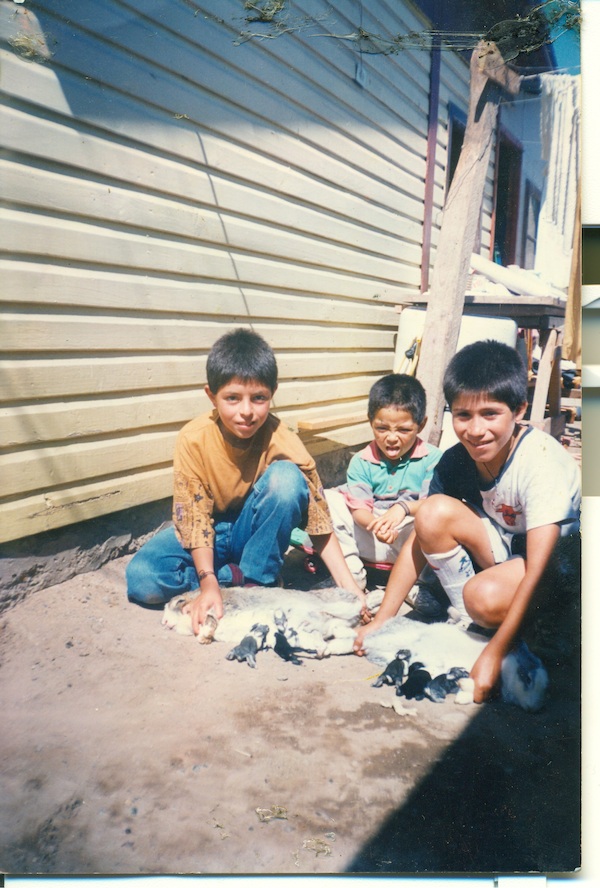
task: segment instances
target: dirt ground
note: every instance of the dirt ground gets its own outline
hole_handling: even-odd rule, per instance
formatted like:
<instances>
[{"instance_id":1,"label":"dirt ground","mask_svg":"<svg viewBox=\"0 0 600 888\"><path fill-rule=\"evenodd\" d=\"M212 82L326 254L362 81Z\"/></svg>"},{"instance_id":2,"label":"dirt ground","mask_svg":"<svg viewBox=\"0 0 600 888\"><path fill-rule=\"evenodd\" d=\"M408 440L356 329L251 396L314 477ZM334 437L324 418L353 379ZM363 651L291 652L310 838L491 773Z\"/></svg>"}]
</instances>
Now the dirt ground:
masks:
<instances>
[{"instance_id":1,"label":"dirt ground","mask_svg":"<svg viewBox=\"0 0 600 888\"><path fill-rule=\"evenodd\" d=\"M579 866L580 711L578 646L546 641L545 661L551 678L551 695L544 710L532 715L496 700L483 706L410 701L414 714L402 717L380 703L392 689L370 687L379 669L364 658L340 656L295 666L263 651L256 669L225 659L223 644L201 646L162 627L160 611L140 608L125 602L125 558L31 596L2 615L0 677L2 686L0 868L13 874L266 873L298 874L327 873L569 872ZM315 579L303 570L301 553L293 551L286 561L286 586L308 588ZM578 632L561 620L561 639Z\"/></svg>"}]
</instances>

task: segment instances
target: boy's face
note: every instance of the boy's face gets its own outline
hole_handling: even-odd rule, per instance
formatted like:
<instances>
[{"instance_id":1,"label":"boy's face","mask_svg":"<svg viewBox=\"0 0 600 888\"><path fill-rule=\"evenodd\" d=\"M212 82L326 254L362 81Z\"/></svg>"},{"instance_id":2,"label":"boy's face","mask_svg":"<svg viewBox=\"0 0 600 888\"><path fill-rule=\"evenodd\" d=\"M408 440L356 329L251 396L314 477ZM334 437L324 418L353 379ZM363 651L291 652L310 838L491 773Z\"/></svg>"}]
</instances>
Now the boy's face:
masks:
<instances>
[{"instance_id":1,"label":"boy's face","mask_svg":"<svg viewBox=\"0 0 600 888\"><path fill-rule=\"evenodd\" d=\"M489 399L484 396L463 394L456 398L451 407L453 427L458 438L474 461L486 465L494 475L499 472L510 451L515 425L523 416L528 405L524 404L513 412L506 403Z\"/></svg>"},{"instance_id":2,"label":"boy's face","mask_svg":"<svg viewBox=\"0 0 600 888\"><path fill-rule=\"evenodd\" d=\"M397 406L390 406L379 409L372 420L371 425L376 443L380 450L390 462L398 462L413 446L419 433L425 425L425 420L421 425L417 424L410 413Z\"/></svg>"},{"instance_id":3,"label":"boy's face","mask_svg":"<svg viewBox=\"0 0 600 888\"><path fill-rule=\"evenodd\" d=\"M238 439L245 440L252 438L265 422L268 416L272 397L274 393L270 388L258 382L242 380L235 377L222 387L215 394L206 386L205 391L214 407L217 411L225 429Z\"/></svg>"}]
</instances>

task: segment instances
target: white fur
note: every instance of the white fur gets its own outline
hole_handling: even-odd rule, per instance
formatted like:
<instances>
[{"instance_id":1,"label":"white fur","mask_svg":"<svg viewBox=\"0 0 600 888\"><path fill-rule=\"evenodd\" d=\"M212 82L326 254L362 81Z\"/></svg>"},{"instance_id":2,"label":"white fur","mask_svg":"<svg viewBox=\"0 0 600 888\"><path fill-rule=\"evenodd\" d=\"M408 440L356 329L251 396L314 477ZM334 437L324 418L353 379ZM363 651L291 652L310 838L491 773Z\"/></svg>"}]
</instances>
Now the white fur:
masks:
<instances>
[{"instance_id":1,"label":"white fur","mask_svg":"<svg viewBox=\"0 0 600 888\"><path fill-rule=\"evenodd\" d=\"M223 590L224 616L219 622L213 640L237 645L255 622L270 626L266 644L273 644L276 625L275 615L284 612L288 626L297 633L297 640L290 638L291 642L317 651L317 656L327 656L332 654L351 653L356 628L360 621L361 603L354 594L343 589L333 588L305 591L257 587L247 588L235 587ZM183 612L183 607L196 596L191 593L176 597L165 605L161 623L180 634L191 635L191 617Z\"/></svg>"},{"instance_id":2,"label":"white fur","mask_svg":"<svg viewBox=\"0 0 600 888\"><path fill-rule=\"evenodd\" d=\"M191 617L183 612L183 607L192 600L193 596L187 594L177 597L168 602L163 609L161 624L181 635L188 636L193 635Z\"/></svg>"},{"instance_id":3,"label":"white fur","mask_svg":"<svg viewBox=\"0 0 600 888\"><path fill-rule=\"evenodd\" d=\"M446 672L454 666L461 666L470 671L489 640L484 636L466 631L460 624L446 623L427 624L402 616L389 620L380 630L365 637L364 646L368 659L381 666L387 665L402 647L411 650L410 662L421 661L433 677ZM503 660L501 670L501 697L504 702L510 703L530 712L538 711L544 705L549 681L547 672L538 657L530 652L522 640ZM470 678L459 681L460 690L455 699L457 703L467 704L473 702L474 682Z\"/></svg>"},{"instance_id":4,"label":"white fur","mask_svg":"<svg viewBox=\"0 0 600 888\"><path fill-rule=\"evenodd\" d=\"M316 651L316 657L352 654L356 629L360 623L361 602L351 593L338 587L307 591L257 587L249 588L235 587L224 591L224 615L217 625L213 640L231 645L237 645L256 622L269 626L266 644L273 646L275 629L285 621L285 632L291 644ZM489 640L484 636L465 630L459 623L427 623L405 616L398 616L386 622L380 630L367 634L363 642L367 659L383 668L395 658L397 651L403 648L411 651L409 662L421 661L433 677L459 666L470 671ZM548 676L541 662L522 643L503 660L501 688L502 699L529 711L536 711L543 705L548 683ZM189 592L164 605L162 624L182 635L192 635L190 616L183 613L183 607L196 596ZM382 595L377 589L368 600L369 607L375 611ZM457 702L472 702L472 692L465 687Z\"/></svg>"},{"instance_id":5,"label":"white fur","mask_svg":"<svg viewBox=\"0 0 600 888\"><path fill-rule=\"evenodd\" d=\"M463 678L458 681L459 689L455 697L455 703L461 705L467 705L474 702L474 695L475 683L473 679L469 678Z\"/></svg>"},{"instance_id":6,"label":"white fur","mask_svg":"<svg viewBox=\"0 0 600 888\"><path fill-rule=\"evenodd\" d=\"M470 671L488 641L485 637L466 631L456 624L450 623L426 623L404 616L398 616L386 622L381 629L366 635L363 645L367 658L378 665L384 666L394 659L398 650L404 648L411 651L410 662L421 661L433 677L446 672L453 667L460 666Z\"/></svg>"},{"instance_id":7,"label":"white fur","mask_svg":"<svg viewBox=\"0 0 600 888\"><path fill-rule=\"evenodd\" d=\"M224 590L224 615L216 628L214 640L236 645L256 622L270 626L266 644L273 644L276 625L275 615L285 614L290 642L317 651L317 656L342 655L352 653L356 628L360 623L361 604L354 594L342 589L334 588L306 591L259 587L247 588L236 587ZM486 639L466 632L454 624L429 624L401 616L388 621L381 629L366 636L364 646L367 658L378 665L385 666L394 658L398 649L407 647L411 652L411 661L420 660L434 677L454 666L462 666L469 671L486 643ZM189 593L174 599L165 606L162 623L180 634L191 634L191 618L181 610L195 595ZM376 589L367 603L374 611L381 595ZM297 636L290 634L290 628Z\"/></svg>"}]
</instances>

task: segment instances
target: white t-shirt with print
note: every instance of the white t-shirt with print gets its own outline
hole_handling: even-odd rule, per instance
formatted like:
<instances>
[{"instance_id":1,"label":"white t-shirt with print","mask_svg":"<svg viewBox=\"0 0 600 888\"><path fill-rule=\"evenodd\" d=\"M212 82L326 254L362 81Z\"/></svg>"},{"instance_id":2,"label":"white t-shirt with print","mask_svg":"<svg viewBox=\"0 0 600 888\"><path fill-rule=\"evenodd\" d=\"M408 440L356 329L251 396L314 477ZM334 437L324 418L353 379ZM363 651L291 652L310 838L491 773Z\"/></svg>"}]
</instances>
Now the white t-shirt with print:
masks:
<instances>
[{"instance_id":1,"label":"white t-shirt with print","mask_svg":"<svg viewBox=\"0 0 600 888\"><path fill-rule=\"evenodd\" d=\"M520 438L497 479L480 488L484 512L502 528L512 534L524 534L533 528L556 523L560 525L561 537L578 531L581 494L580 470L577 464L556 439L536 428L530 426Z\"/></svg>"}]
</instances>

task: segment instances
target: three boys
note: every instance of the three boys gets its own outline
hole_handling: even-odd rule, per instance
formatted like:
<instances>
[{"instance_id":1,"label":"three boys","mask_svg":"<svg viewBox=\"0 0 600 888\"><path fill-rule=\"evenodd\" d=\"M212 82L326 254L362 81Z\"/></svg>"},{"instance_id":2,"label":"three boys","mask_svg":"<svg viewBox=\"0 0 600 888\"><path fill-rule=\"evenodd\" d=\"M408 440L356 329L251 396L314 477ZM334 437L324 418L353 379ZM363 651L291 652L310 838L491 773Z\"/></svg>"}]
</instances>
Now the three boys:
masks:
<instances>
[{"instance_id":1,"label":"three boys","mask_svg":"<svg viewBox=\"0 0 600 888\"><path fill-rule=\"evenodd\" d=\"M443 387L459 442L442 456L417 438L425 420L412 401L420 385L406 387L406 378L384 378L368 410L376 440L350 463L347 490L337 493L350 507L355 543L361 529L389 548L414 523L396 559L378 615L358 629L354 650L361 655L364 636L395 615L427 563L436 572L459 621L466 626L472 621L495 632L472 669L477 703L486 699L498 681L502 659L515 641L529 605L560 536L577 532L580 500L579 470L560 444L544 433L521 425L527 402L527 373L515 349L490 340L465 347L449 362ZM352 561L361 549L351 551L347 564L335 534L315 464L299 439L268 412L277 386L277 368L272 350L260 336L241 328L218 339L208 357L206 392L215 410L187 424L178 435L175 456L174 526L157 534L132 558L127 573L129 599L145 604L161 604L184 591L199 590L190 608L195 633L211 607L219 618L224 613L220 587L240 584L275 585L293 528L304 525L337 585L354 591L363 604L364 619L368 619L362 572ZM410 483L389 482L399 470L414 475ZM378 482L383 481L395 499L388 501ZM417 497L424 492L438 458L426 500ZM518 554L514 542L523 539L525 554ZM391 507L375 512L375 500ZM403 395L389 393L404 385Z\"/></svg>"}]
</instances>

